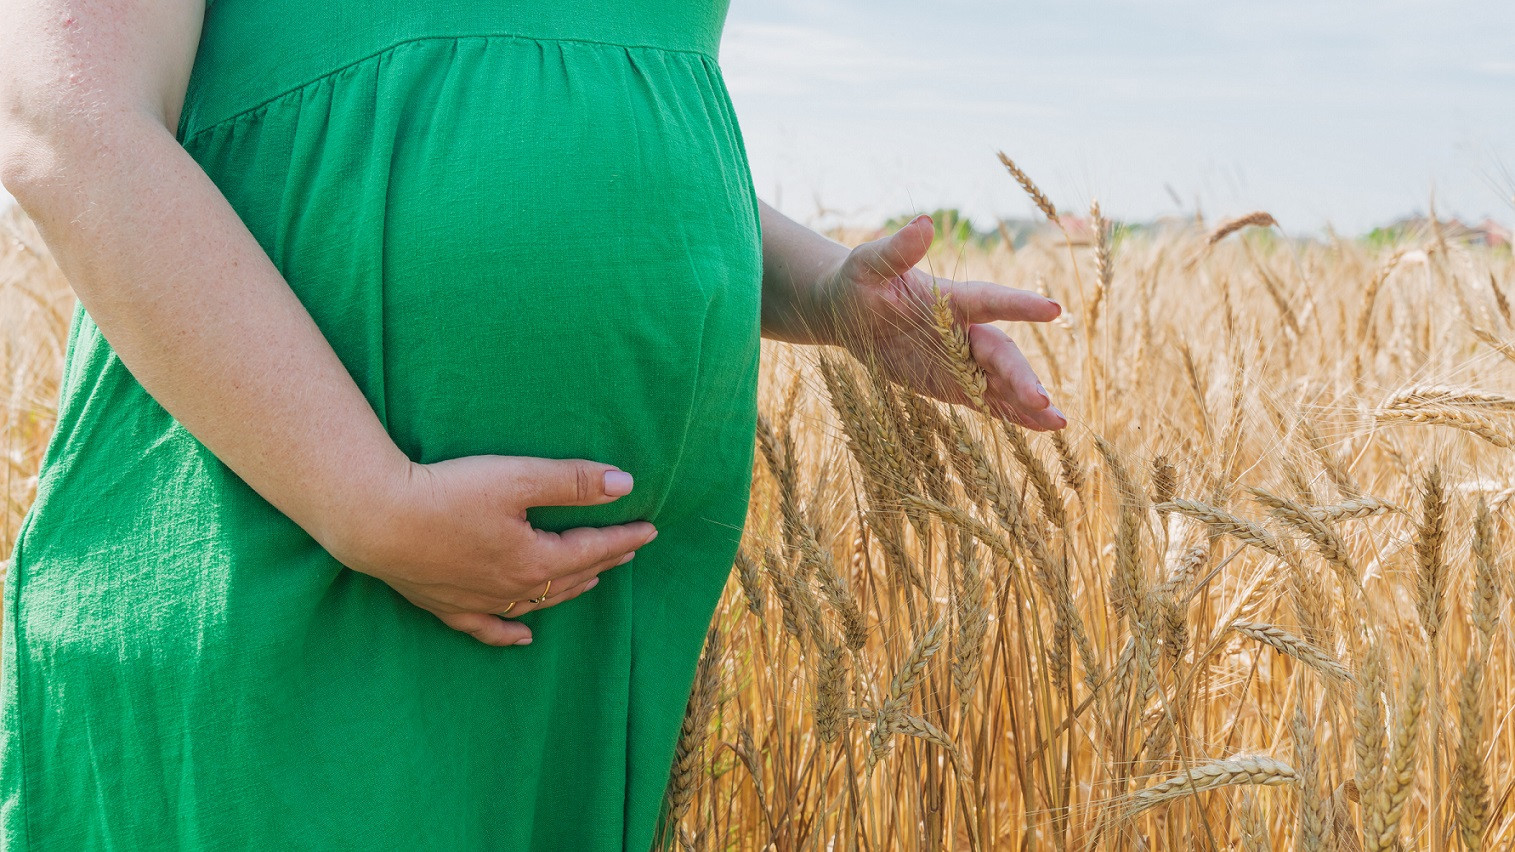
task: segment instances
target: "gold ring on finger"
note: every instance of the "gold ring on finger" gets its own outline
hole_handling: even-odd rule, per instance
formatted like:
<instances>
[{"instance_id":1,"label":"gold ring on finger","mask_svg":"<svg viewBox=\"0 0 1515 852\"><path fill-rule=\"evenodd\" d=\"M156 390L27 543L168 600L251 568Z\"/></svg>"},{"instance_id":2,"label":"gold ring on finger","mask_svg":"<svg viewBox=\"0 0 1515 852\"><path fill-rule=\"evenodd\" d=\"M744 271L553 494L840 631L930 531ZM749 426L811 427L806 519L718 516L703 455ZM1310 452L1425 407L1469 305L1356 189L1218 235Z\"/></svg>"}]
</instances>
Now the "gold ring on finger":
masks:
<instances>
[{"instance_id":1,"label":"gold ring on finger","mask_svg":"<svg viewBox=\"0 0 1515 852\"><path fill-rule=\"evenodd\" d=\"M512 600L505 610L495 614L501 617L507 616L510 611L518 601Z\"/></svg>"},{"instance_id":2,"label":"gold ring on finger","mask_svg":"<svg viewBox=\"0 0 1515 852\"><path fill-rule=\"evenodd\" d=\"M548 596L550 592L551 581L549 578L543 593L540 597L529 599L532 604L541 604Z\"/></svg>"}]
</instances>

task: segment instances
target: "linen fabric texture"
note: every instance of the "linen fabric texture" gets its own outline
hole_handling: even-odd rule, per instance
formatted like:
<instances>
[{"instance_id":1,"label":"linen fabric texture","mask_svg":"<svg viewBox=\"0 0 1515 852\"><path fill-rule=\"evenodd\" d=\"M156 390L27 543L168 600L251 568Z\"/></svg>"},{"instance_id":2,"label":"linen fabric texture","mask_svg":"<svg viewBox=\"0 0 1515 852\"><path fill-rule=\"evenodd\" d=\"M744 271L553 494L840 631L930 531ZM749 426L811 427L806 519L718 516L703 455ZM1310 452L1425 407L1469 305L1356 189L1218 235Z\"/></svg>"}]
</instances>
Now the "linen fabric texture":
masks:
<instances>
[{"instance_id":1,"label":"linen fabric texture","mask_svg":"<svg viewBox=\"0 0 1515 852\"><path fill-rule=\"evenodd\" d=\"M284 0L216 0L209 6L177 138L218 186L317 322L398 446L419 464L478 453L592 459L632 472L636 490L604 506L531 508L528 518L549 531L650 519L660 536L578 599L518 617L534 631L533 645L496 649L450 629L375 578L347 569L219 461L141 388L81 306L72 316L57 424L6 582L0 739L0 833L8 850L205 849L357 849L642 850L652 847L695 666L742 531L753 465L761 270L758 210L736 118L716 60L725 0L610 0L307 4Z\"/></svg>"}]
</instances>

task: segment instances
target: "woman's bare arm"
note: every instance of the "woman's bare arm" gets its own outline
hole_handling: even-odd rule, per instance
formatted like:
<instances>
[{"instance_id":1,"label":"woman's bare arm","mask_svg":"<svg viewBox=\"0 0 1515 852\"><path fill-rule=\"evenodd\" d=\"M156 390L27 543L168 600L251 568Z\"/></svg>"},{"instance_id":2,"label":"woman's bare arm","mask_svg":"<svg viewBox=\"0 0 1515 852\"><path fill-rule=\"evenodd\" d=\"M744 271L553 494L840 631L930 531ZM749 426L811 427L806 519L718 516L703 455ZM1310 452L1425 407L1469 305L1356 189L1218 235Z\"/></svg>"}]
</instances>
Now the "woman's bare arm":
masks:
<instances>
[{"instance_id":1,"label":"woman's bare arm","mask_svg":"<svg viewBox=\"0 0 1515 852\"><path fill-rule=\"evenodd\" d=\"M555 534L529 530L523 506L604 503L631 488L602 482L611 465L480 456L467 463L415 466L397 447L314 321L217 187L174 138L203 19L204 0L0 0L0 178L32 218L91 318L143 388L249 485L350 566L379 576L451 625L499 645L528 634L524 626L484 615L495 602L530 597L552 577L558 590L570 593L650 537L647 523ZM442 590L457 586L471 593L449 597ZM430 541L426 554L416 553L417 541Z\"/></svg>"},{"instance_id":2,"label":"woman's bare arm","mask_svg":"<svg viewBox=\"0 0 1515 852\"><path fill-rule=\"evenodd\" d=\"M847 259L850 249L790 219L765 202L759 201L763 242L763 289L761 325L763 337L793 343L819 345L840 343L840 337L832 326L835 317L829 314L822 303L821 283Z\"/></svg>"},{"instance_id":3,"label":"woman's bare arm","mask_svg":"<svg viewBox=\"0 0 1515 852\"><path fill-rule=\"evenodd\" d=\"M123 362L145 389L236 473L319 539L335 533L325 528L333 519L353 516L341 507L392 476L407 462L303 306L210 178L177 142L174 135L198 36L204 0L168 0L154 3L128 4L9 3L4 16L10 23L0 51L6 62L2 180L36 224L80 300Z\"/></svg>"}]
</instances>

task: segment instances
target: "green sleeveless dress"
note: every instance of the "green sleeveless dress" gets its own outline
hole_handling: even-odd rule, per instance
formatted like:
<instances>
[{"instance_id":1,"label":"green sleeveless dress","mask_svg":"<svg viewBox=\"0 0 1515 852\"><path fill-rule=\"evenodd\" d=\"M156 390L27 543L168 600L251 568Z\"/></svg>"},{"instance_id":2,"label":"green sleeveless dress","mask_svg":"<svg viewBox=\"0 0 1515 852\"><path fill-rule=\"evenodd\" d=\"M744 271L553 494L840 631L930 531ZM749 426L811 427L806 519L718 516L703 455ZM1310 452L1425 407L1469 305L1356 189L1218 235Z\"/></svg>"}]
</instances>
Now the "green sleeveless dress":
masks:
<instances>
[{"instance_id":1,"label":"green sleeveless dress","mask_svg":"<svg viewBox=\"0 0 1515 852\"><path fill-rule=\"evenodd\" d=\"M0 825L6 850L271 849L648 850L660 828L671 762L698 656L743 528L753 461L761 270L758 209L736 119L716 59L726 0L444 0L317 4L280 0L214 0L207 13L177 138L219 187L310 311L398 445L417 463L484 453L599 460L634 473L636 490L607 506L531 509L534 524L552 530L651 519L661 535L579 599L521 617L534 631L533 645L495 649L451 630L378 580L345 568L215 458L139 386L82 307L72 319L58 422L4 590L3 701L0 730Z\"/></svg>"}]
</instances>

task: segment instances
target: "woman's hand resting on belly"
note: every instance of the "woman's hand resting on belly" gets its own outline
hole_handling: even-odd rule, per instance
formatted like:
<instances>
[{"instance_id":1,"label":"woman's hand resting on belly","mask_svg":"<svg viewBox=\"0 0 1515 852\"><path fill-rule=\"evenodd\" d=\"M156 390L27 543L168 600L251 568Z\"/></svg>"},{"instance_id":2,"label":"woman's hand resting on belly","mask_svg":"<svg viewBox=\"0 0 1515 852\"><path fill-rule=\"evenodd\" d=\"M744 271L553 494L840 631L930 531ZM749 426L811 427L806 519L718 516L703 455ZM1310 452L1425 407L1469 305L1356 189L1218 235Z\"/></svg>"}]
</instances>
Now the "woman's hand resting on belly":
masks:
<instances>
[{"instance_id":1,"label":"woman's hand resting on belly","mask_svg":"<svg viewBox=\"0 0 1515 852\"><path fill-rule=\"evenodd\" d=\"M374 495L372 510L341 524L326 548L344 565L382 580L417 606L434 614L445 624L493 646L524 644L531 640L531 630L513 617L567 601L592 588L601 572L625 563L657 534L652 524L642 520L616 526L574 528L560 533L536 529L526 520L529 506L588 506L609 503L630 492L632 476L609 465L583 460L561 460L514 456L480 455L421 464L406 461L383 492Z\"/></svg>"}]
</instances>

